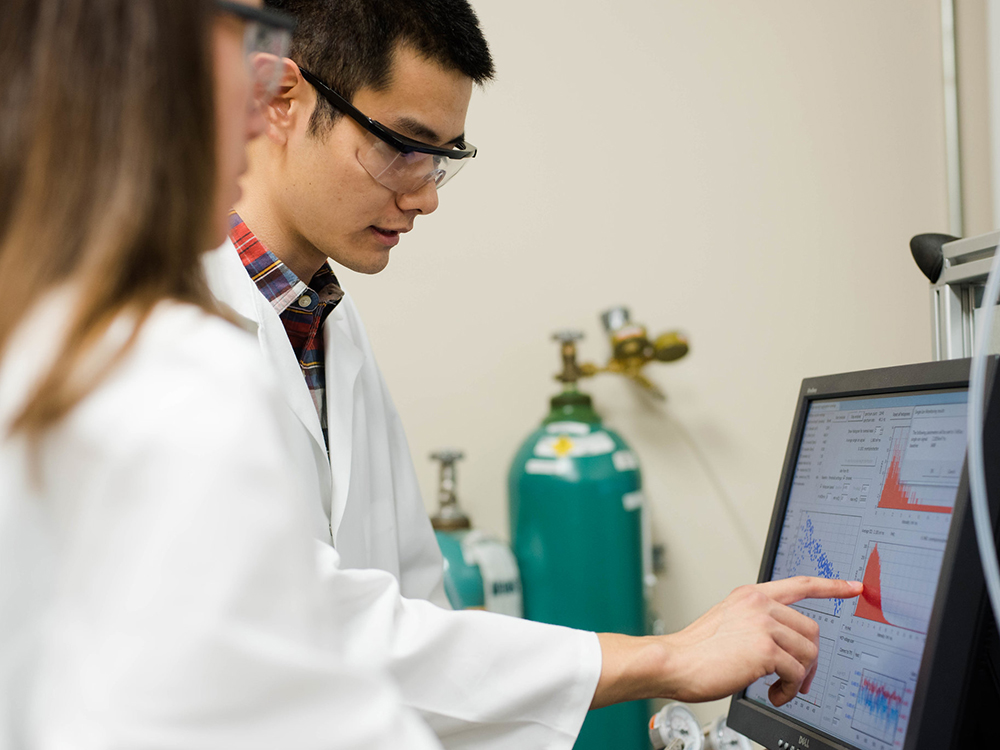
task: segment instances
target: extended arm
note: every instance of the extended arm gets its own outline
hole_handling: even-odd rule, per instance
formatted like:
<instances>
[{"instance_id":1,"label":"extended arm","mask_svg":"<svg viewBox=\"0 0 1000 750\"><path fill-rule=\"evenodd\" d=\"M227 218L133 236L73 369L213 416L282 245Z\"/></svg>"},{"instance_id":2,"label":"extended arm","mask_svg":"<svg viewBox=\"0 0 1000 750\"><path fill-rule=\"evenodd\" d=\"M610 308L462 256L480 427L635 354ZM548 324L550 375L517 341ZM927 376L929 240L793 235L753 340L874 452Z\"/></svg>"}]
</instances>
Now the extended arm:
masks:
<instances>
[{"instance_id":1,"label":"extended arm","mask_svg":"<svg viewBox=\"0 0 1000 750\"><path fill-rule=\"evenodd\" d=\"M816 666L819 630L817 623L786 605L807 598L846 598L860 595L862 583L816 578L799 577L737 588L728 597L686 628L674 634L638 638L614 634L599 634L602 652L602 671L591 709L623 701L657 697L689 701L703 701L727 697L759 678L774 673L780 678L770 687L769 696L774 705L782 705L809 688Z\"/></svg>"}]
</instances>

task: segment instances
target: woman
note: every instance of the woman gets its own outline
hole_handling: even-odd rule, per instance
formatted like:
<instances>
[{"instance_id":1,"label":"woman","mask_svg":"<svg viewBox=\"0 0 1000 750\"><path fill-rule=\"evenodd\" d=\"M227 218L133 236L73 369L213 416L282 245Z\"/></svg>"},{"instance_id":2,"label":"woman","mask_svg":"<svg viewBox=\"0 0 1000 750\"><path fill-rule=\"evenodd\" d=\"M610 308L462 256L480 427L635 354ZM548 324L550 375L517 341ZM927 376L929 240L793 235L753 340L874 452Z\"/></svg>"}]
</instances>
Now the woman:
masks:
<instances>
[{"instance_id":1,"label":"woman","mask_svg":"<svg viewBox=\"0 0 1000 750\"><path fill-rule=\"evenodd\" d=\"M292 748L435 747L435 742L417 719L402 710L384 678L345 665L320 618L314 566L294 498L295 480L279 461L283 430L254 340L214 310L200 274L198 254L224 240L227 209L236 200L245 142L263 126L253 99L267 93L269 43L280 37L280 20L247 4L206 0L6 0L0 31L0 332L0 748Z\"/></svg>"}]
</instances>

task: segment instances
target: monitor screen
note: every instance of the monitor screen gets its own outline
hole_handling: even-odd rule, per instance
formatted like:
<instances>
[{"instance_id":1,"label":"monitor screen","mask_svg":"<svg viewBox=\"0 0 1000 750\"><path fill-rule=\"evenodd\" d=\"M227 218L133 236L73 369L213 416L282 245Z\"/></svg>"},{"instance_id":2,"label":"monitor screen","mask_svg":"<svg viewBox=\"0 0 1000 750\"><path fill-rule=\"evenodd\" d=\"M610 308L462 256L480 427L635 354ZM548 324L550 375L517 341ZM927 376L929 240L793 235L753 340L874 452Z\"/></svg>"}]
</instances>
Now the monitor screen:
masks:
<instances>
[{"instance_id":1,"label":"monitor screen","mask_svg":"<svg viewBox=\"0 0 1000 750\"><path fill-rule=\"evenodd\" d=\"M962 388L809 400L791 472L783 518L775 519L771 535L778 534L770 575L771 580L800 575L862 580L865 594L855 600L804 600L794 607L820 625L820 654L811 690L777 709L768 702L767 690L774 677L761 679L748 688L744 697L854 747L886 750L903 747L910 720L910 715L965 458L967 391Z\"/></svg>"}]
</instances>

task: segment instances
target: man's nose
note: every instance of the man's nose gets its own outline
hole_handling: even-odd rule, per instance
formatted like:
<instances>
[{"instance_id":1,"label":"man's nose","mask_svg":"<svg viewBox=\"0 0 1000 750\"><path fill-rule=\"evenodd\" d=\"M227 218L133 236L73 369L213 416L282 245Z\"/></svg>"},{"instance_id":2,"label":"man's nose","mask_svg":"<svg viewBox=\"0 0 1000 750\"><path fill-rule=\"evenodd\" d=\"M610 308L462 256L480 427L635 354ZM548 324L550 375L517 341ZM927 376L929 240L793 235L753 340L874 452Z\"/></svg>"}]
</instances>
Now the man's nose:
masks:
<instances>
[{"instance_id":1,"label":"man's nose","mask_svg":"<svg viewBox=\"0 0 1000 750\"><path fill-rule=\"evenodd\" d=\"M428 181L415 191L397 194L396 202L399 208L403 211L411 211L415 210L419 213L424 214L429 214L436 210L438 206L438 197L436 184L432 181Z\"/></svg>"}]
</instances>

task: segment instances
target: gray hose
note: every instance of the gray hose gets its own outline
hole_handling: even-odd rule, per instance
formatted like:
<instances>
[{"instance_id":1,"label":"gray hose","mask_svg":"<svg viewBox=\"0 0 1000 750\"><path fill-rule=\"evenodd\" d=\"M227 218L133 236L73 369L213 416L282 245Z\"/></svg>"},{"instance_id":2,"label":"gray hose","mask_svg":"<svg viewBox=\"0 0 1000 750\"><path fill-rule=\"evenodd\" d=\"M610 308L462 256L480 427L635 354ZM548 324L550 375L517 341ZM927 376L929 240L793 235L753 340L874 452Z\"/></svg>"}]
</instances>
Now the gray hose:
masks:
<instances>
[{"instance_id":1,"label":"gray hose","mask_svg":"<svg viewBox=\"0 0 1000 750\"><path fill-rule=\"evenodd\" d=\"M982 302L983 316L983 326L979 334L971 366L969 389L968 430L968 468L973 516L981 562L995 620L1000 625L1000 572L987 499L983 443L986 365L1000 283L1000 248L995 252Z\"/></svg>"}]
</instances>

